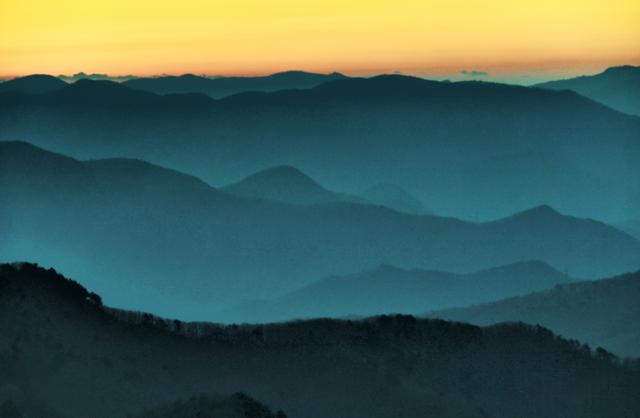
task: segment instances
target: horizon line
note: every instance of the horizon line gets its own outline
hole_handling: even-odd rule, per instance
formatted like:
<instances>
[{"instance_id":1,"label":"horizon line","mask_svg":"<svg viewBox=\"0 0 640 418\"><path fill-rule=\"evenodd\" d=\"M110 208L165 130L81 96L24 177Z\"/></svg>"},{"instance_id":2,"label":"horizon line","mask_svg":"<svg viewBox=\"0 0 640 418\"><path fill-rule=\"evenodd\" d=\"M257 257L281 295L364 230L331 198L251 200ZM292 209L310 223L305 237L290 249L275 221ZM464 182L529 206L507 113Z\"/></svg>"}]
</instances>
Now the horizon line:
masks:
<instances>
[{"instance_id":1,"label":"horizon line","mask_svg":"<svg viewBox=\"0 0 640 418\"><path fill-rule=\"evenodd\" d=\"M441 71L434 69L429 69L414 71L401 71L397 70L387 71L362 71L320 70L293 68L274 71L266 70L262 71L218 72L202 72L198 71L147 73L125 72L121 73L93 72L78 71L71 73L38 72L19 74L0 74L0 83L13 79L36 75L46 75L62 79L101 77L112 79L178 77L188 75L206 78L241 78L264 77L287 73L301 73L325 75L340 74L349 77L373 77L381 75L401 75L422 78L430 77L442 81L452 76L457 81L467 80L490 81L497 81L501 79L528 78L539 78L550 79L569 78L594 75L601 73L611 68L626 67L640 67L640 62L637 63L624 63L608 65L601 65L587 71L567 68L547 69L532 67L528 70L504 71L489 71L487 67L452 69Z\"/></svg>"}]
</instances>

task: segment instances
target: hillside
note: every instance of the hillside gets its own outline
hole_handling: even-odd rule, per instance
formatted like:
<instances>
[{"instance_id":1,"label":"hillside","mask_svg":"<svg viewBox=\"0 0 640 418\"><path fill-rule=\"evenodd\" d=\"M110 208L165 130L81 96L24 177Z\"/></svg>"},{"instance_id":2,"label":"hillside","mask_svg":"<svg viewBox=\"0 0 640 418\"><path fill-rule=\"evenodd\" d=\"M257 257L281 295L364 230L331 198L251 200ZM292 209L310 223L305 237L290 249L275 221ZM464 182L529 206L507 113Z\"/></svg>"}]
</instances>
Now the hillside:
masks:
<instances>
[{"instance_id":1,"label":"hillside","mask_svg":"<svg viewBox=\"0 0 640 418\"><path fill-rule=\"evenodd\" d=\"M188 74L177 76L168 76L148 78L137 78L123 82L126 86L136 89L152 92L158 94L197 93L206 94L211 97L217 98L250 91L266 92L290 89L308 89L328 81L346 78L347 77L339 73L323 74L312 73L301 71L287 71L266 76L246 77L218 77L212 78Z\"/></svg>"},{"instance_id":2,"label":"hillside","mask_svg":"<svg viewBox=\"0 0 640 418\"><path fill-rule=\"evenodd\" d=\"M180 94L163 96L104 81L81 80L59 91L38 95L0 94L0 139L20 139L79 158L129 157L138 158L195 175L212 184L228 184L250 173L285 163L312 174L328 190L363 190L377 183L392 183L410 191L434 212L467 219L490 220L545 202L565 213L605 220L633 218L640 208L640 120L612 110L572 92L474 82L445 83L402 76L381 76L368 79L348 78L330 81L307 90L243 93L216 100L202 94Z\"/></svg>"},{"instance_id":3,"label":"hillside","mask_svg":"<svg viewBox=\"0 0 640 418\"><path fill-rule=\"evenodd\" d=\"M272 298L330 276L365 270L379 264L464 273L532 259L540 260L573 277L596 277L616 274L640 268L640 241L601 222L563 215L545 205L496 222L474 223L445 217L408 215L379 206L350 203L330 203L318 205L294 205L237 197L211 187L197 178L137 160L118 159L80 161L18 142L0 143L0 186L3 191L0 209L0 230L4 231L0 249L4 261L31 259L44 263L55 263L103 295L110 304L192 319L209 319L213 313L248 300Z\"/></svg>"},{"instance_id":4,"label":"hillside","mask_svg":"<svg viewBox=\"0 0 640 418\"><path fill-rule=\"evenodd\" d=\"M0 92L8 92L30 94L38 94L47 93L67 86L67 83L55 77L47 75L36 74L27 76L15 78L4 82L0 82Z\"/></svg>"},{"instance_id":5,"label":"hillside","mask_svg":"<svg viewBox=\"0 0 640 418\"><path fill-rule=\"evenodd\" d=\"M615 226L619 229L626 232L637 239L640 239L640 220L629 220L616 223Z\"/></svg>"},{"instance_id":6,"label":"hillside","mask_svg":"<svg viewBox=\"0 0 640 418\"><path fill-rule=\"evenodd\" d=\"M480 325L487 325L507 321L521 321L532 324L540 324L567 338L574 338L595 346L601 346L623 356L640 357L640 332L637 325L640 320L640 273L632 273L609 279L560 285L550 290L473 307L441 311L429 314L429 316L451 320L469 322Z\"/></svg>"},{"instance_id":7,"label":"hillside","mask_svg":"<svg viewBox=\"0 0 640 418\"><path fill-rule=\"evenodd\" d=\"M435 310L450 307L464 306L501 299L508 296L521 295L549 288L572 280L564 274L541 262L529 261L467 274L458 274L417 269L409 270L388 266L380 266L374 269L350 275L325 279L271 300L250 302L214 316L226 322L271 322L302 318L366 316L395 313L408 314L419 314L428 309Z\"/></svg>"},{"instance_id":8,"label":"hillside","mask_svg":"<svg viewBox=\"0 0 640 418\"><path fill-rule=\"evenodd\" d=\"M148 409L144 413L134 416L134 418L286 418L286 415L280 410L275 416L269 409L242 393L238 393L230 397L219 399L202 396L195 396L185 401L177 401L173 403Z\"/></svg>"},{"instance_id":9,"label":"hillside","mask_svg":"<svg viewBox=\"0 0 640 418\"><path fill-rule=\"evenodd\" d=\"M416 214L432 214L419 199L409 193L401 187L397 185L388 183L379 183L358 194L371 203L382 205L402 212Z\"/></svg>"},{"instance_id":10,"label":"hillside","mask_svg":"<svg viewBox=\"0 0 640 418\"><path fill-rule=\"evenodd\" d=\"M634 66L620 66L606 69L604 72L598 74L548 82L535 85L537 87L554 90L572 90L586 97L593 99L621 112L636 115L640 115L640 67Z\"/></svg>"},{"instance_id":11,"label":"hillside","mask_svg":"<svg viewBox=\"0 0 640 418\"><path fill-rule=\"evenodd\" d=\"M327 417L414 418L428 411L442 418L509 417L635 417L640 409L638 371L612 362L604 351L595 356L579 344L556 337L545 329L514 324L486 328L403 316L380 317L359 321L317 320L276 325L231 327L165 321L140 313L117 312L101 306L99 297L54 272L28 264L0 266L0 366L0 385L29 393L69 418L116 418L139 413L144 409L189 398L199 393L250 393L263 404L280 406L289 416L301 418L323 418Z\"/></svg>"},{"instance_id":12,"label":"hillside","mask_svg":"<svg viewBox=\"0 0 640 418\"><path fill-rule=\"evenodd\" d=\"M287 203L298 204L317 204L335 202L367 203L364 199L346 194L329 191L305 174L296 168L291 166L282 165L263 170L253 174L235 183L222 187L221 190L242 197L266 199Z\"/></svg>"}]
</instances>

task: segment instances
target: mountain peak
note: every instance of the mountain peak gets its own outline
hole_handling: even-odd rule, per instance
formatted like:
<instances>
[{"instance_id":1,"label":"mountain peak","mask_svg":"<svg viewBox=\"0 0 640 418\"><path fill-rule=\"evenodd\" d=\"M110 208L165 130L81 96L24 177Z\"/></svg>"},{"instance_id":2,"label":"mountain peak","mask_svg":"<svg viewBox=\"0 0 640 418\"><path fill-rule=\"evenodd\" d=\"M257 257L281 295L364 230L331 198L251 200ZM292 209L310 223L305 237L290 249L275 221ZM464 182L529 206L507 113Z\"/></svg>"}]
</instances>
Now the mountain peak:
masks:
<instances>
[{"instance_id":1,"label":"mountain peak","mask_svg":"<svg viewBox=\"0 0 640 418\"><path fill-rule=\"evenodd\" d=\"M546 221L563 217L563 215L547 204L543 204L538 206L525 210L516 213L510 216L498 220L495 222L499 222L515 220Z\"/></svg>"},{"instance_id":2,"label":"mountain peak","mask_svg":"<svg viewBox=\"0 0 640 418\"><path fill-rule=\"evenodd\" d=\"M320 201L339 200L333 196L334 194L323 187L314 180L295 167L288 165L280 165L274 167L268 168L250 175L236 183L225 186L222 190L238 195L247 197L262 198L287 202L292 203L317 203Z\"/></svg>"},{"instance_id":3,"label":"mountain peak","mask_svg":"<svg viewBox=\"0 0 640 418\"><path fill-rule=\"evenodd\" d=\"M277 78L280 77L289 77L312 78L325 78L329 79L340 78L347 78L343 74L335 72L328 74L319 73L311 72L300 70L286 70L288 71L277 72L265 77Z\"/></svg>"},{"instance_id":4,"label":"mountain peak","mask_svg":"<svg viewBox=\"0 0 640 418\"><path fill-rule=\"evenodd\" d=\"M13 81L41 81L45 80L50 81L62 81L56 77L46 74L33 74L29 75L15 78L11 80L9 80L6 82Z\"/></svg>"},{"instance_id":5,"label":"mountain peak","mask_svg":"<svg viewBox=\"0 0 640 418\"><path fill-rule=\"evenodd\" d=\"M530 212L538 213L543 214L552 214L556 215L560 213L550 206L546 204L543 204L528 210Z\"/></svg>"},{"instance_id":6,"label":"mountain peak","mask_svg":"<svg viewBox=\"0 0 640 418\"><path fill-rule=\"evenodd\" d=\"M268 168L254 174L255 175L267 176L280 177L299 177L303 178L310 179L310 178L297 168L291 165L285 165L280 165Z\"/></svg>"},{"instance_id":7,"label":"mountain peak","mask_svg":"<svg viewBox=\"0 0 640 418\"><path fill-rule=\"evenodd\" d=\"M550 206L546 204L540 205L527 210L525 210L515 215L517 216L535 216L537 217L562 216L560 213Z\"/></svg>"},{"instance_id":8,"label":"mountain peak","mask_svg":"<svg viewBox=\"0 0 640 418\"><path fill-rule=\"evenodd\" d=\"M623 65L619 66L615 66L607 68L603 73L604 74L640 74L640 66L626 65Z\"/></svg>"},{"instance_id":9,"label":"mountain peak","mask_svg":"<svg viewBox=\"0 0 640 418\"><path fill-rule=\"evenodd\" d=\"M254 173L235 183L224 186L222 190L235 195L245 197L272 200L287 203L308 205L340 202L357 203L363 204L368 202L357 196L332 191L327 189L294 166L288 165L279 165Z\"/></svg>"},{"instance_id":10,"label":"mountain peak","mask_svg":"<svg viewBox=\"0 0 640 418\"><path fill-rule=\"evenodd\" d=\"M108 80L95 80L88 78L81 78L73 83L69 84L67 88L63 90L68 94L74 92L77 94L90 95L101 95L111 99L115 95L123 95L131 93L140 95L142 92L131 89L122 84ZM101 99L101 97L95 97L94 100ZM151 95L148 93L142 93L146 96Z\"/></svg>"},{"instance_id":11,"label":"mountain peak","mask_svg":"<svg viewBox=\"0 0 640 418\"><path fill-rule=\"evenodd\" d=\"M279 165L262 170L251 175L242 180L240 183L250 183L275 186L278 185L285 187L307 187L309 188L326 190L314 180L295 167L290 165Z\"/></svg>"},{"instance_id":12,"label":"mountain peak","mask_svg":"<svg viewBox=\"0 0 640 418\"><path fill-rule=\"evenodd\" d=\"M88 78L81 78L73 83L48 95L48 99L58 104L90 104L109 105L128 106L158 104L167 102L164 98L152 93L131 88L124 84L108 80L96 80Z\"/></svg>"},{"instance_id":13,"label":"mountain peak","mask_svg":"<svg viewBox=\"0 0 640 418\"><path fill-rule=\"evenodd\" d=\"M30 94L40 94L55 90L66 86L68 84L54 76L43 74L35 74L16 78L0 83L0 92L7 92L11 91Z\"/></svg>"},{"instance_id":14,"label":"mountain peak","mask_svg":"<svg viewBox=\"0 0 640 418\"><path fill-rule=\"evenodd\" d=\"M270 75L270 76L274 76L291 75L303 75L316 74L301 70L287 70L285 71L276 72L271 74Z\"/></svg>"}]
</instances>

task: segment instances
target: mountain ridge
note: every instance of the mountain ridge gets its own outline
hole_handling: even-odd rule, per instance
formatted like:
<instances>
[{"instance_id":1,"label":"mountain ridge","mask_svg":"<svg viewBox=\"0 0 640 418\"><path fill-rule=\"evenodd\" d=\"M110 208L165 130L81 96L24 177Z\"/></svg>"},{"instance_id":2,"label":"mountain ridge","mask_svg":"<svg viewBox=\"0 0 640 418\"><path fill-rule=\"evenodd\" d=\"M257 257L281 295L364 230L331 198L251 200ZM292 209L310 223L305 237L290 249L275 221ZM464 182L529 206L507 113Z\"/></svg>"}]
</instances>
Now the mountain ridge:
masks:
<instances>
[{"instance_id":1,"label":"mountain ridge","mask_svg":"<svg viewBox=\"0 0 640 418\"><path fill-rule=\"evenodd\" d=\"M249 302L219 313L215 317L226 322L241 322L258 323L284 321L295 319L364 317L385 314L420 314L428 309L432 310L469 305L498 300L508 296L523 295L538 290L549 289L560 283L566 283L574 280L542 261L530 260L464 274L420 269L405 269L385 264L372 269L348 275L328 277L273 299Z\"/></svg>"},{"instance_id":2,"label":"mountain ridge","mask_svg":"<svg viewBox=\"0 0 640 418\"><path fill-rule=\"evenodd\" d=\"M575 338L588 343L605 347L619 355L638 357L640 353L640 335L634 325L640 317L640 311L636 302L640 294L640 271L601 280L560 284L548 290L465 308L458 308L429 313L428 316L451 320L466 321L480 325L509 321L520 321L539 324L569 338Z\"/></svg>"},{"instance_id":3,"label":"mountain ridge","mask_svg":"<svg viewBox=\"0 0 640 418\"><path fill-rule=\"evenodd\" d=\"M640 116L640 67L628 65L611 67L598 74L582 76L560 80L551 81L535 85L535 87L546 89L559 90L571 90L604 104L616 110L633 115Z\"/></svg>"},{"instance_id":4,"label":"mountain ridge","mask_svg":"<svg viewBox=\"0 0 640 418\"><path fill-rule=\"evenodd\" d=\"M18 138L83 159L119 156L138 158L194 174L212 184L228 184L247 174L285 162L309 173L322 173L321 183L330 190L363 190L379 182L394 183L411 192L434 212L469 219L491 220L544 201L566 213L610 220L633 218L634 207L640 207L640 162L640 120L573 93L482 83L445 83L390 76L372 79L349 79L330 81L312 89L263 93L245 93L217 100L201 95L154 95L113 84L103 98L73 93L72 85L61 89L69 93L37 95L0 94L0 138ZM56 98L68 94L74 97L63 100Z\"/></svg>"},{"instance_id":5,"label":"mountain ridge","mask_svg":"<svg viewBox=\"0 0 640 418\"><path fill-rule=\"evenodd\" d=\"M348 78L340 73L323 74L292 70L292 71L279 72L265 76L227 77L208 78L191 74L184 74L180 76L166 76L147 78L138 78L123 82L126 86L159 94L192 93L202 93L216 99L248 91L270 91L290 89L304 89L313 87L328 80Z\"/></svg>"}]
</instances>

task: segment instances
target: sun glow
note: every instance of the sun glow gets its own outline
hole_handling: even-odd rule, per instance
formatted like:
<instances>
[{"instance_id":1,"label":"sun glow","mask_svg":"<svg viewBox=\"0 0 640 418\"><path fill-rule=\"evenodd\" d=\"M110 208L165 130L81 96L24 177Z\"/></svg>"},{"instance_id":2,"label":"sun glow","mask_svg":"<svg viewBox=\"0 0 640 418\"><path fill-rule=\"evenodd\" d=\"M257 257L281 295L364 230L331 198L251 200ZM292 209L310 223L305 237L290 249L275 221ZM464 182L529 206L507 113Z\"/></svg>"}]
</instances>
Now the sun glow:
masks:
<instances>
[{"instance_id":1,"label":"sun glow","mask_svg":"<svg viewBox=\"0 0 640 418\"><path fill-rule=\"evenodd\" d=\"M509 71L525 68L581 68L627 63L640 64L640 4L637 0L577 1L540 0L525 3L508 0L388 1L251 1L247 0L221 1L183 0L179 2L118 0L105 2L32 0L0 0L0 76L39 72L68 74L79 71L118 74L149 74L190 72L216 74L249 74L291 69L356 73L400 71L413 73L470 69Z\"/></svg>"}]
</instances>

